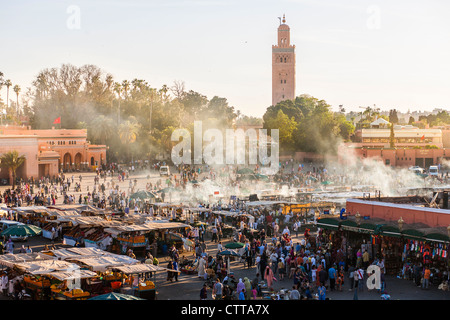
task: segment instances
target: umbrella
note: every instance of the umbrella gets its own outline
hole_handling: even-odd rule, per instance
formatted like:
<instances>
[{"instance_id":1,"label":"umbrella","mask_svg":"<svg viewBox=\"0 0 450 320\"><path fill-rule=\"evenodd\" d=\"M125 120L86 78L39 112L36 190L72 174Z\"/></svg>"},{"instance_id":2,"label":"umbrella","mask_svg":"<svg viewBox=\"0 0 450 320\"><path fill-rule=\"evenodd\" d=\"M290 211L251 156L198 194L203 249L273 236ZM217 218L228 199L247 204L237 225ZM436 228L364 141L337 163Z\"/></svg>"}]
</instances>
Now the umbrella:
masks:
<instances>
[{"instance_id":1,"label":"umbrella","mask_svg":"<svg viewBox=\"0 0 450 320\"><path fill-rule=\"evenodd\" d=\"M333 184L333 182L329 181L325 181L321 182L322 185L326 185Z\"/></svg>"},{"instance_id":2,"label":"umbrella","mask_svg":"<svg viewBox=\"0 0 450 320\"><path fill-rule=\"evenodd\" d=\"M269 179L270 178L266 175L260 174L256 174L256 177L261 180L265 180L265 181Z\"/></svg>"},{"instance_id":3,"label":"umbrella","mask_svg":"<svg viewBox=\"0 0 450 320\"><path fill-rule=\"evenodd\" d=\"M224 250L220 252L219 251L218 255L227 256L232 256L239 257L240 255L234 251L230 250Z\"/></svg>"},{"instance_id":4,"label":"umbrella","mask_svg":"<svg viewBox=\"0 0 450 320\"><path fill-rule=\"evenodd\" d=\"M123 294L117 293L111 292L113 293L109 293L93 297L87 300L146 300L144 299L130 295Z\"/></svg>"},{"instance_id":5,"label":"umbrella","mask_svg":"<svg viewBox=\"0 0 450 320\"><path fill-rule=\"evenodd\" d=\"M233 243L229 243L225 245L225 248L230 249L237 249L242 248L246 245L244 243L238 242L231 242Z\"/></svg>"},{"instance_id":6,"label":"umbrella","mask_svg":"<svg viewBox=\"0 0 450 320\"><path fill-rule=\"evenodd\" d=\"M181 191L177 189L172 187L167 187L165 188L164 188L160 190L157 191L157 193L163 193L161 192L168 193L175 192L179 192Z\"/></svg>"},{"instance_id":7,"label":"umbrella","mask_svg":"<svg viewBox=\"0 0 450 320\"><path fill-rule=\"evenodd\" d=\"M219 252L218 255L227 256L228 258L228 265L227 274L229 274L230 270L230 256L239 257L240 255L234 251L230 250L226 250Z\"/></svg>"},{"instance_id":8,"label":"umbrella","mask_svg":"<svg viewBox=\"0 0 450 320\"><path fill-rule=\"evenodd\" d=\"M3 236L18 236L22 237L27 236L27 237L39 235L42 231L42 229L36 226L32 225L22 224L24 225L15 225L10 227L3 231L0 235Z\"/></svg>"},{"instance_id":9,"label":"umbrella","mask_svg":"<svg viewBox=\"0 0 450 320\"><path fill-rule=\"evenodd\" d=\"M130 199L139 199L144 200L146 199L157 198L157 197L154 193L142 190L134 193L130 196Z\"/></svg>"},{"instance_id":10,"label":"umbrella","mask_svg":"<svg viewBox=\"0 0 450 320\"><path fill-rule=\"evenodd\" d=\"M254 174L246 174L244 175L243 175L237 179L244 180L255 180L259 178Z\"/></svg>"}]
</instances>

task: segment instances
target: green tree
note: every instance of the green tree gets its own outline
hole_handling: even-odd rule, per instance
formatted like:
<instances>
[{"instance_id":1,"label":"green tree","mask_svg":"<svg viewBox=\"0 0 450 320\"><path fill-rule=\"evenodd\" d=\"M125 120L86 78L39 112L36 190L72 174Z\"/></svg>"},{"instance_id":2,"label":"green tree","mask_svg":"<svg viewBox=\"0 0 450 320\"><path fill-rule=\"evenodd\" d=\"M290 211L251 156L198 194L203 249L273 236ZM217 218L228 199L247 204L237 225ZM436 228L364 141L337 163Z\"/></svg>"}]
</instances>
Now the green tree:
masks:
<instances>
[{"instance_id":1,"label":"green tree","mask_svg":"<svg viewBox=\"0 0 450 320\"><path fill-rule=\"evenodd\" d=\"M13 88L13 90L16 94L16 103L17 113L18 115L20 110L19 107L19 94L21 90L20 86L19 85L15 85Z\"/></svg>"},{"instance_id":2,"label":"green tree","mask_svg":"<svg viewBox=\"0 0 450 320\"><path fill-rule=\"evenodd\" d=\"M139 123L136 121L134 117L129 117L131 118L127 120L119 125L118 131L120 140L127 150L127 157L129 158L130 155L131 145L135 143L138 136L139 131L140 127Z\"/></svg>"},{"instance_id":3,"label":"green tree","mask_svg":"<svg viewBox=\"0 0 450 320\"><path fill-rule=\"evenodd\" d=\"M109 139L111 137L115 134L116 126L114 120L108 116L103 115L99 115L92 120L89 126L88 134L92 137L95 142L105 145Z\"/></svg>"},{"instance_id":4,"label":"green tree","mask_svg":"<svg viewBox=\"0 0 450 320\"><path fill-rule=\"evenodd\" d=\"M399 119L398 118L397 110L395 109L391 109L389 112L389 122L391 122L393 124L398 124Z\"/></svg>"},{"instance_id":5,"label":"green tree","mask_svg":"<svg viewBox=\"0 0 450 320\"><path fill-rule=\"evenodd\" d=\"M345 141L349 141L355 130L355 126L353 125L353 121L348 121L344 115L337 113L339 114L335 114L335 117L339 127L339 134Z\"/></svg>"},{"instance_id":6,"label":"green tree","mask_svg":"<svg viewBox=\"0 0 450 320\"><path fill-rule=\"evenodd\" d=\"M265 129L279 129L279 144L281 150L291 150L293 146L294 141L293 136L294 131L298 125L294 118L294 117L289 118L281 109L277 111L277 116L274 118L268 118L264 124Z\"/></svg>"},{"instance_id":7,"label":"green tree","mask_svg":"<svg viewBox=\"0 0 450 320\"><path fill-rule=\"evenodd\" d=\"M395 138L394 129L394 125L395 124L391 123L390 128L390 139L389 137L390 148L395 148Z\"/></svg>"},{"instance_id":8,"label":"green tree","mask_svg":"<svg viewBox=\"0 0 450 320\"><path fill-rule=\"evenodd\" d=\"M8 152L3 154L0 158L0 164L1 166L6 168L11 172L12 182L12 189L14 190L15 188L16 172L19 167L24 163L26 159L24 155L19 155L18 151L14 150Z\"/></svg>"},{"instance_id":9,"label":"green tree","mask_svg":"<svg viewBox=\"0 0 450 320\"><path fill-rule=\"evenodd\" d=\"M331 110L331 106L326 103L326 101L315 98L308 95L303 95L296 98L295 101L303 116L299 122L296 129L293 134L294 136L295 149L307 152L314 152L322 154L336 154L338 143L341 138L339 134L340 132L339 123L334 114Z\"/></svg>"}]
</instances>

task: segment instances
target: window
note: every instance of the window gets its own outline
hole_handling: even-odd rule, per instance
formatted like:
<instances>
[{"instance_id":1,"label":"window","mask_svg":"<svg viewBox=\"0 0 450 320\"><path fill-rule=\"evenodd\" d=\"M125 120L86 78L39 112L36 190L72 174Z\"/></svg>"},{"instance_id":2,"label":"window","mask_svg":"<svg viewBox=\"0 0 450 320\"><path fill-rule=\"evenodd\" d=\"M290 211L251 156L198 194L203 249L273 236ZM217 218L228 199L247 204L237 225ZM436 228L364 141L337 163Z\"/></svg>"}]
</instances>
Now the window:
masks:
<instances>
[{"instance_id":1,"label":"window","mask_svg":"<svg viewBox=\"0 0 450 320\"><path fill-rule=\"evenodd\" d=\"M283 58L280 58L280 62L282 63L283 62Z\"/></svg>"},{"instance_id":2,"label":"window","mask_svg":"<svg viewBox=\"0 0 450 320\"><path fill-rule=\"evenodd\" d=\"M283 83L283 80L281 80L281 83Z\"/></svg>"},{"instance_id":3,"label":"window","mask_svg":"<svg viewBox=\"0 0 450 320\"><path fill-rule=\"evenodd\" d=\"M286 83L286 80L284 80L284 83Z\"/></svg>"},{"instance_id":4,"label":"window","mask_svg":"<svg viewBox=\"0 0 450 320\"><path fill-rule=\"evenodd\" d=\"M284 60L285 64L287 62L286 58L285 56Z\"/></svg>"}]
</instances>

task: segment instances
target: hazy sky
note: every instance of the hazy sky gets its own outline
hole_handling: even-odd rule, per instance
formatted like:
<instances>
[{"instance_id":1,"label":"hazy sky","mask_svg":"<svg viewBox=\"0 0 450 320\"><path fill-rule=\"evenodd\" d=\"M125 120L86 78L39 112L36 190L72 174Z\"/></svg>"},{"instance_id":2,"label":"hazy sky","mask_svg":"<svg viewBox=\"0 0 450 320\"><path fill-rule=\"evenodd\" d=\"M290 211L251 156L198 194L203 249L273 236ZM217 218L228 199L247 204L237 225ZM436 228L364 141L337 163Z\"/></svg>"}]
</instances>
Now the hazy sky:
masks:
<instances>
[{"instance_id":1,"label":"hazy sky","mask_svg":"<svg viewBox=\"0 0 450 320\"><path fill-rule=\"evenodd\" d=\"M271 102L271 46L276 43L278 19L284 13L291 30L291 41L296 47L296 95L306 93L326 101L335 108L342 103L347 111L374 105L383 109L415 110L450 109L450 1L417 0L373 1L357 0L118 0L84 1L16 0L2 2L0 14L0 71L25 91L40 70L68 63L75 65L93 64L113 75L116 80L144 79L153 87L171 86L176 79L184 81L187 89L197 91L211 98L215 95L227 98L230 104L246 115L262 116ZM6 89L2 88L1 95L5 99Z\"/></svg>"}]
</instances>

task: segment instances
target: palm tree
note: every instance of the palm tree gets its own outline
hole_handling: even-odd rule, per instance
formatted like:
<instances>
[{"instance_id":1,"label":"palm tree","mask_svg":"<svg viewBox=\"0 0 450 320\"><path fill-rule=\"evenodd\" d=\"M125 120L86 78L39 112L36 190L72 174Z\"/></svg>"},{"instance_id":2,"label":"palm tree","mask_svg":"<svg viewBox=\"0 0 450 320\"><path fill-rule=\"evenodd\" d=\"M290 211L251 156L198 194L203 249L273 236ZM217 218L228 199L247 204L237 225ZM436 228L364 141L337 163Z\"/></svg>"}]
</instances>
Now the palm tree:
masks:
<instances>
[{"instance_id":1,"label":"palm tree","mask_svg":"<svg viewBox=\"0 0 450 320\"><path fill-rule=\"evenodd\" d=\"M118 131L121 142L126 145L128 157L129 157L130 145L131 144L135 142L137 138L139 130L139 123L133 118L135 117L131 117L130 116L131 120L127 120L119 125L119 129Z\"/></svg>"},{"instance_id":2,"label":"palm tree","mask_svg":"<svg viewBox=\"0 0 450 320\"><path fill-rule=\"evenodd\" d=\"M21 89L19 85L15 85L13 88L13 89L16 94L16 98L17 110L17 114L19 114L19 104L18 100L19 98L19 94L21 90Z\"/></svg>"},{"instance_id":3,"label":"palm tree","mask_svg":"<svg viewBox=\"0 0 450 320\"><path fill-rule=\"evenodd\" d=\"M9 106L9 89L11 85L12 87L12 84L11 79L10 81L9 79L5 81L4 84L7 88L7 109Z\"/></svg>"},{"instance_id":4,"label":"palm tree","mask_svg":"<svg viewBox=\"0 0 450 320\"><path fill-rule=\"evenodd\" d=\"M124 96L126 101L128 95L128 91L130 87L130 82L127 80L123 80L122 85Z\"/></svg>"},{"instance_id":5,"label":"palm tree","mask_svg":"<svg viewBox=\"0 0 450 320\"><path fill-rule=\"evenodd\" d=\"M11 172L12 180L12 189L14 190L15 188L16 170L23 164L26 159L24 155L19 155L18 151L14 150L11 151L3 154L0 158L0 163L2 167L9 168L7 169Z\"/></svg>"},{"instance_id":6,"label":"palm tree","mask_svg":"<svg viewBox=\"0 0 450 320\"><path fill-rule=\"evenodd\" d=\"M116 82L114 84L114 93L115 91L117 95L118 105L118 125L119 125L121 121L120 118L120 107L121 97L123 90L122 85L120 83Z\"/></svg>"},{"instance_id":7,"label":"palm tree","mask_svg":"<svg viewBox=\"0 0 450 320\"><path fill-rule=\"evenodd\" d=\"M114 134L116 126L115 122L109 117L104 115L99 115L91 121L90 128L90 132L92 136L95 141L99 141L102 143L101 144L105 145L107 140Z\"/></svg>"}]
</instances>

